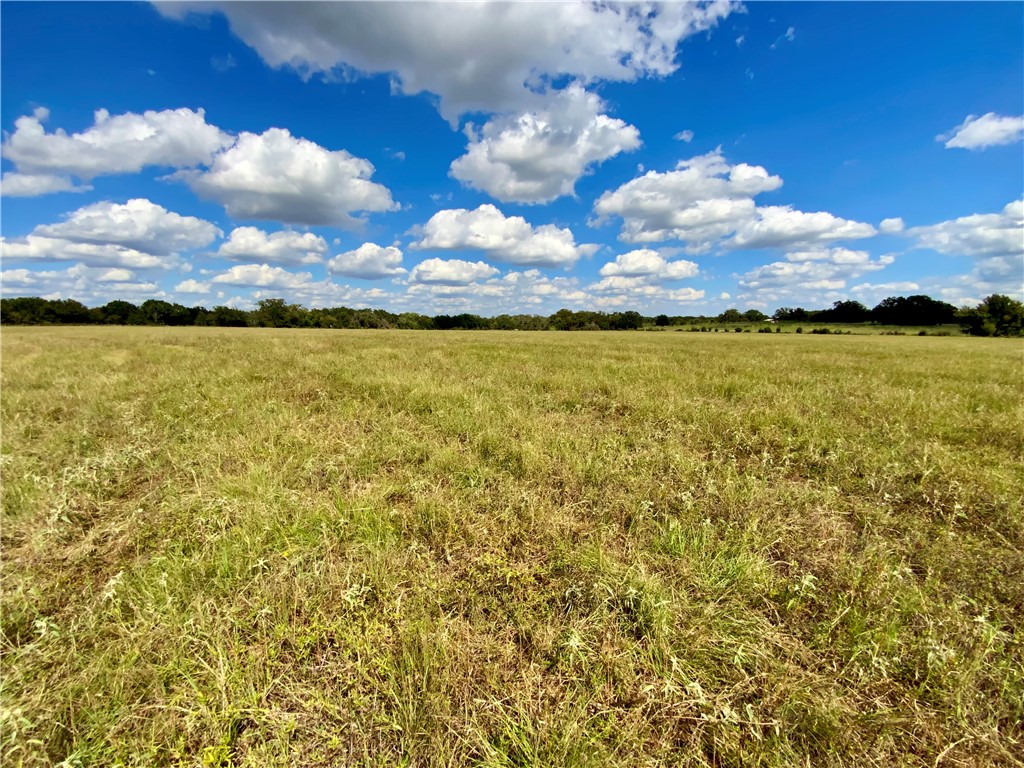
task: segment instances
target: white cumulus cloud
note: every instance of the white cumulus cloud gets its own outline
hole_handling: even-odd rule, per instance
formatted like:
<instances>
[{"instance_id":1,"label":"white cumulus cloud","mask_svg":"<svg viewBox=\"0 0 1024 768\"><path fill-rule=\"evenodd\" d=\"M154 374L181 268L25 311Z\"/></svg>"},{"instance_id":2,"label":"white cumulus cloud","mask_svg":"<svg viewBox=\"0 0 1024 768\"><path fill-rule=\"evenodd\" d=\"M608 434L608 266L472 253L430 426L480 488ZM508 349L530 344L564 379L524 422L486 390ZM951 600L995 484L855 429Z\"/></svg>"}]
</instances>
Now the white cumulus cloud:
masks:
<instances>
[{"instance_id":1,"label":"white cumulus cloud","mask_svg":"<svg viewBox=\"0 0 1024 768\"><path fill-rule=\"evenodd\" d=\"M105 201L90 204L68 214L64 221L54 224L37 226L32 233L36 235L81 243L90 243L100 245L115 245L159 255L170 255L181 251L208 245L220 235L220 230L209 222L192 216L182 216L144 198L136 198L121 204Z\"/></svg>"},{"instance_id":2,"label":"white cumulus cloud","mask_svg":"<svg viewBox=\"0 0 1024 768\"><path fill-rule=\"evenodd\" d=\"M460 209L448 209L437 212L422 228L422 238L411 246L418 249L459 250L481 250L490 258L508 264L535 266L572 266L580 257L591 255L599 246L577 243L571 231L551 224L533 227L522 216L507 217L493 205L485 204L474 210Z\"/></svg>"},{"instance_id":3,"label":"white cumulus cloud","mask_svg":"<svg viewBox=\"0 0 1024 768\"><path fill-rule=\"evenodd\" d=\"M115 299L129 300L138 303L150 298L167 298L154 282L140 281L134 271L122 268L93 267L80 263L64 269L52 270L9 269L0 272L0 284L3 294L9 296L38 296L48 299L76 299L91 307Z\"/></svg>"},{"instance_id":4,"label":"white cumulus cloud","mask_svg":"<svg viewBox=\"0 0 1024 768\"><path fill-rule=\"evenodd\" d=\"M619 276L629 278L642 278L661 281L678 280L696 276L699 271L698 265L691 261L684 260L668 261L656 251L649 249L638 249L617 256L614 260L607 263L600 269L599 274L604 277Z\"/></svg>"},{"instance_id":5,"label":"white cumulus cloud","mask_svg":"<svg viewBox=\"0 0 1024 768\"><path fill-rule=\"evenodd\" d=\"M895 234L903 231L905 227L905 224L902 218L896 217L888 218L882 220L878 228L881 233L888 234Z\"/></svg>"},{"instance_id":6,"label":"white cumulus cloud","mask_svg":"<svg viewBox=\"0 0 1024 768\"><path fill-rule=\"evenodd\" d=\"M1012 144L1021 141L1024 136L1024 116L1002 116L992 112L981 116L969 115L964 122L950 131L936 137L937 141L944 142L945 148L984 149L991 146Z\"/></svg>"},{"instance_id":7,"label":"white cumulus cloud","mask_svg":"<svg viewBox=\"0 0 1024 768\"><path fill-rule=\"evenodd\" d=\"M290 66L305 76L320 72L389 74L395 91L409 95L427 92L438 95L441 114L454 125L460 115L470 111L509 112L536 109L539 90L554 77L569 76L586 83L601 81L633 81L640 77L668 75L677 69L676 49L682 40L709 29L740 5L726 0L703 3L658 3L641 6L613 3L568 2L550 3L214 3L160 4L156 8L168 16L181 18L190 12L203 13L222 12L229 20L232 30L272 67Z\"/></svg>"},{"instance_id":8,"label":"white cumulus cloud","mask_svg":"<svg viewBox=\"0 0 1024 768\"><path fill-rule=\"evenodd\" d=\"M29 174L14 172L6 172L0 182L0 194L7 197L32 197L59 192L84 192L92 189L91 185L76 185L70 177L51 174Z\"/></svg>"},{"instance_id":9,"label":"white cumulus cloud","mask_svg":"<svg viewBox=\"0 0 1024 768\"><path fill-rule=\"evenodd\" d=\"M368 241L355 249L339 254L327 263L330 273L365 279L377 279L405 274L406 270L401 267L403 256L402 250L394 246L383 247Z\"/></svg>"},{"instance_id":10,"label":"white cumulus cloud","mask_svg":"<svg viewBox=\"0 0 1024 768\"><path fill-rule=\"evenodd\" d=\"M614 216L623 218L620 240L637 243L679 240L689 243L693 251L700 252L756 216L755 195L777 189L783 184L781 178L770 175L763 167L744 164L728 165L719 149L709 153L678 162L676 170L662 173L651 171L601 195L593 207L599 222Z\"/></svg>"},{"instance_id":11,"label":"white cumulus cloud","mask_svg":"<svg viewBox=\"0 0 1024 768\"><path fill-rule=\"evenodd\" d=\"M313 264L322 262L328 247L324 239L312 233L303 233L287 230L269 233L255 227L240 227L234 229L227 240L220 247L216 255L230 260L252 262L258 261L292 265Z\"/></svg>"},{"instance_id":12,"label":"white cumulus cloud","mask_svg":"<svg viewBox=\"0 0 1024 768\"><path fill-rule=\"evenodd\" d=\"M207 282L203 282L192 279L188 279L178 284L175 288L175 292L187 294L209 294L211 290L211 285Z\"/></svg>"},{"instance_id":13,"label":"white cumulus cloud","mask_svg":"<svg viewBox=\"0 0 1024 768\"><path fill-rule=\"evenodd\" d=\"M35 261L79 261L93 267L166 268L174 266L177 261L117 245L107 244L78 243L62 239L36 236L30 234L24 238L16 239L0 239L0 253L4 261L20 260Z\"/></svg>"},{"instance_id":14,"label":"white cumulus cloud","mask_svg":"<svg viewBox=\"0 0 1024 768\"><path fill-rule=\"evenodd\" d=\"M619 239L633 244L677 240L686 243L686 252L701 254L720 242L732 249L789 248L874 236L877 232L871 225L841 218L826 212L807 213L785 206L758 207L753 199L756 195L778 189L782 184L781 178L769 174L763 167L744 164L730 165L717 150L679 162L676 170L664 173L651 171L601 195L593 206L597 216L593 223L600 224L612 217L621 217L622 223Z\"/></svg>"},{"instance_id":15,"label":"white cumulus cloud","mask_svg":"<svg viewBox=\"0 0 1024 768\"><path fill-rule=\"evenodd\" d=\"M931 249L944 254L978 257L1024 256L1024 199L1008 203L999 213L971 215L930 225L907 229L907 235L916 238L918 247Z\"/></svg>"},{"instance_id":16,"label":"white cumulus cloud","mask_svg":"<svg viewBox=\"0 0 1024 768\"><path fill-rule=\"evenodd\" d=\"M38 226L26 237L0 240L0 249L5 260L78 261L89 267L168 268L177 265L179 251L206 246L221 233L212 223L193 217L180 215L142 198L130 200L123 204L104 201L85 206L68 214L62 222Z\"/></svg>"},{"instance_id":17,"label":"white cumulus cloud","mask_svg":"<svg viewBox=\"0 0 1024 768\"><path fill-rule=\"evenodd\" d=\"M369 180L375 169L370 162L342 150L330 151L309 140L293 137L287 129L271 128L261 134L241 133L233 147L217 155L208 170L180 171L174 177L185 180L198 196L221 203L233 218L254 219L313 225L353 225L358 223L352 212L379 212L395 210L396 206L387 187Z\"/></svg>"},{"instance_id":18,"label":"white cumulus cloud","mask_svg":"<svg viewBox=\"0 0 1024 768\"><path fill-rule=\"evenodd\" d=\"M410 275L410 280L414 283L419 283L454 286L461 285L466 285L498 274L499 270L482 261L472 262L456 259L446 260L431 258L421 262L414 267Z\"/></svg>"},{"instance_id":19,"label":"white cumulus cloud","mask_svg":"<svg viewBox=\"0 0 1024 768\"><path fill-rule=\"evenodd\" d=\"M87 181L102 175L137 172L147 166L185 168L208 163L214 154L232 143L233 137L206 122L204 110L181 109L112 115L101 108L95 112L93 125L83 132L70 134L61 129L48 134L42 123L50 116L45 108L16 119L14 133L5 136L0 153L17 166L18 175L5 186L5 194L22 196L75 189L71 176Z\"/></svg>"},{"instance_id":20,"label":"white cumulus cloud","mask_svg":"<svg viewBox=\"0 0 1024 768\"><path fill-rule=\"evenodd\" d=\"M267 264L247 264L234 266L228 270L213 277L210 282L217 284L267 288L296 288L309 284L313 278L309 272L294 273L281 267L271 266Z\"/></svg>"},{"instance_id":21,"label":"white cumulus cloud","mask_svg":"<svg viewBox=\"0 0 1024 768\"><path fill-rule=\"evenodd\" d=\"M727 244L736 249L752 249L772 247L786 247L826 243L838 240L867 238L877 234L870 224L843 219L826 212L809 213L795 210L790 206L771 206L758 209L756 218L744 223Z\"/></svg>"},{"instance_id":22,"label":"white cumulus cloud","mask_svg":"<svg viewBox=\"0 0 1024 768\"><path fill-rule=\"evenodd\" d=\"M624 151L634 150L640 146L639 132L635 127L602 113L604 106L601 99L575 83L553 96L545 108L520 114L495 117L478 130L469 127L470 142L466 154L451 163L451 175L466 184L504 202L545 203L562 196L574 194L575 182L593 166Z\"/></svg>"},{"instance_id":23,"label":"white cumulus cloud","mask_svg":"<svg viewBox=\"0 0 1024 768\"><path fill-rule=\"evenodd\" d=\"M777 261L759 266L741 275L738 282L741 287L771 301L815 291L838 291L845 288L848 280L870 272L878 271L893 263L894 257L886 255L873 260L867 251L856 251L844 248L816 248L785 254L786 261Z\"/></svg>"}]
</instances>

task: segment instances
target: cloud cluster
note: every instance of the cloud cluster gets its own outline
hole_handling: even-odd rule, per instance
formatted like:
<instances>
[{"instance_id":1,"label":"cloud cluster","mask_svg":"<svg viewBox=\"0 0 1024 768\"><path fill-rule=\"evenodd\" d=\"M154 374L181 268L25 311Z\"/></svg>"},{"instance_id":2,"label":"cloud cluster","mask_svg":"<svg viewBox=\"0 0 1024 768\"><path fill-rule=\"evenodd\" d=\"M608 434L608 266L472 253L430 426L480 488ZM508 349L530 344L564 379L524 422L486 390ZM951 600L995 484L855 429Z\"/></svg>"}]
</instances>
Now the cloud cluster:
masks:
<instances>
[{"instance_id":1,"label":"cloud cluster","mask_svg":"<svg viewBox=\"0 0 1024 768\"><path fill-rule=\"evenodd\" d=\"M783 184L781 178L769 174L763 167L744 164L728 165L719 150L678 162L675 171L663 172L651 171L601 195L593 206L599 222L614 216L622 218L621 240L634 243L647 243L678 239L690 244L694 252L705 250L715 241L731 233L742 223L754 218L756 207L752 198L760 193L777 189Z\"/></svg>"},{"instance_id":2,"label":"cloud cluster","mask_svg":"<svg viewBox=\"0 0 1024 768\"><path fill-rule=\"evenodd\" d=\"M180 215L140 197L120 204L104 201L85 206L67 215L64 221L48 225L39 225L25 238L1 239L4 260L79 261L90 267L104 267L119 266L131 268L171 267L178 263L177 254L181 251L208 245L222 233L212 223L193 217Z\"/></svg>"},{"instance_id":3,"label":"cloud cluster","mask_svg":"<svg viewBox=\"0 0 1024 768\"><path fill-rule=\"evenodd\" d=\"M294 272L266 264L248 264L235 266L223 272L213 275L208 281L184 280L175 288L176 292L189 295L190 301L200 297L216 297L216 302L227 306L251 308L261 299L280 298L309 307L346 306L363 307L380 306L395 295L376 288L362 289L336 283L329 279L315 280L310 272ZM212 299L202 298L203 303L210 306Z\"/></svg>"},{"instance_id":4,"label":"cloud cluster","mask_svg":"<svg viewBox=\"0 0 1024 768\"><path fill-rule=\"evenodd\" d=\"M217 155L207 170L179 171L174 177L185 181L198 196L221 203L230 216L239 219L259 219L311 225L353 225L359 222L351 214L356 211L379 212L395 210L396 206L387 187L369 180L375 169L369 161L354 156L343 150L330 151L308 140L294 137L286 129L272 128L261 134L242 132L231 148Z\"/></svg>"},{"instance_id":5,"label":"cloud cluster","mask_svg":"<svg viewBox=\"0 0 1024 768\"><path fill-rule=\"evenodd\" d=\"M906 234L916 239L918 247L930 249L944 254L983 257L1019 256L1024 254L1024 199L1008 203L999 213L970 215L932 225L915 227L907 230Z\"/></svg>"},{"instance_id":6,"label":"cloud cluster","mask_svg":"<svg viewBox=\"0 0 1024 768\"><path fill-rule=\"evenodd\" d=\"M803 246L833 242L839 240L868 238L875 235L876 231L871 225L837 217L827 212L817 212L811 213L794 210L791 206L771 206L758 208L756 217L743 223L733 237L727 242L728 246L737 249L753 249L779 247Z\"/></svg>"},{"instance_id":7,"label":"cloud cluster","mask_svg":"<svg viewBox=\"0 0 1024 768\"><path fill-rule=\"evenodd\" d=\"M240 227L234 229L227 240L219 248L216 255L230 260L251 262L262 261L295 266L305 264L314 264L322 262L328 247L324 239L312 233L302 233L286 230L269 234L255 227Z\"/></svg>"},{"instance_id":8,"label":"cloud cluster","mask_svg":"<svg viewBox=\"0 0 1024 768\"><path fill-rule=\"evenodd\" d=\"M0 272L0 284L4 295L20 296L33 295L49 299L64 299L71 298L91 304L105 303L115 298L137 302L166 296L155 283L141 280L133 270L118 268L91 267L80 263L66 269L34 271L22 268L10 269Z\"/></svg>"},{"instance_id":9,"label":"cloud cluster","mask_svg":"<svg viewBox=\"0 0 1024 768\"><path fill-rule=\"evenodd\" d=\"M895 257L888 255L873 259L867 251L856 251L844 248L817 248L787 253L784 261L777 261L759 266L738 277L739 286L749 292L744 297L749 297L753 294L765 301L776 301L817 291L834 292L845 288L848 280L872 272L880 270L893 263Z\"/></svg>"},{"instance_id":10,"label":"cloud cluster","mask_svg":"<svg viewBox=\"0 0 1024 768\"><path fill-rule=\"evenodd\" d=\"M182 216L144 198L136 198L121 204L105 201L90 204L68 214L61 223L37 226L32 234L80 243L113 244L163 256L211 244L221 233L219 229L209 222L192 216Z\"/></svg>"},{"instance_id":11,"label":"cloud cluster","mask_svg":"<svg viewBox=\"0 0 1024 768\"><path fill-rule=\"evenodd\" d=\"M467 128L471 139L466 154L451 163L451 175L469 186L482 191L503 202L545 203L564 195L573 195L576 181L592 167L622 152L637 149L641 144L637 128L601 113L604 107L601 99L575 83L553 96L546 108L519 114L496 117L477 130L471 125Z\"/></svg>"},{"instance_id":12,"label":"cloud cluster","mask_svg":"<svg viewBox=\"0 0 1024 768\"><path fill-rule=\"evenodd\" d=\"M514 265L560 267L569 267L583 256L590 256L599 246L586 244L576 244L572 231L549 224L534 228L522 216L507 217L494 205L484 204L474 210L460 209L448 209L437 212L422 228L422 237L411 247L423 250L480 250L491 260Z\"/></svg>"},{"instance_id":13,"label":"cloud cluster","mask_svg":"<svg viewBox=\"0 0 1024 768\"><path fill-rule=\"evenodd\" d=\"M183 109L111 115L105 110L97 110L93 127L72 136L60 129L47 134L41 123L50 115L41 107L33 115L18 118L14 133L4 138L2 155L14 163L18 169L3 176L3 194L9 196L34 196L64 191L85 191L92 187L74 182L73 178L86 181L100 175L138 172L151 165L179 169L167 178L183 180L201 197L221 203L232 217L312 225L356 226L363 222L355 213L392 211L398 209L387 187L370 180L375 166L343 150L329 150L303 138L293 137L287 129L272 128L260 134L244 132L235 137L206 122L204 110Z\"/></svg>"},{"instance_id":14,"label":"cloud cluster","mask_svg":"<svg viewBox=\"0 0 1024 768\"><path fill-rule=\"evenodd\" d=\"M394 246L383 247L369 241L355 249L339 254L328 262L328 269L333 274L366 279L378 279L400 275L407 271L401 267L403 256L402 250Z\"/></svg>"},{"instance_id":15,"label":"cloud cluster","mask_svg":"<svg viewBox=\"0 0 1024 768\"><path fill-rule=\"evenodd\" d=\"M423 261L414 267L410 275L410 280L414 283L420 283L451 286L458 285L466 285L498 274L499 270L482 261L472 262L456 259L444 260L437 258L430 258Z\"/></svg>"},{"instance_id":16,"label":"cloud cluster","mask_svg":"<svg viewBox=\"0 0 1024 768\"><path fill-rule=\"evenodd\" d=\"M280 267L265 264L245 264L232 267L226 271L217 275L210 280L211 283L218 284L267 288L295 288L312 281L312 275L308 272L295 273Z\"/></svg>"},{"instance_id":17,"label":"cloud cluster","mask_svg":"<svg viewBox=\"0 0 1024 768\"><path fill-rule=\"evenodd\" d=\"M617 256L614 260L607 263L600 269L599 274L604 277L646 278L661 281L677 280L696 276L699 271L698 264L685 260L667 261L659 252L649 249L638 249Z\"/></svg>"},{"instance_id":18,"label":"cloud cluster","mask_svg":"<svg viewBox=\"0 0 1024 768\"><path fill-rule=\"evenodd\" d=\"M633 81L640 77L668 75L677 69L676 50L682 40L711 28L740 5L726 0L701 3L656 3L643 6L590 2L421 4L417 3L162 3L156 8L169 17L182 18L189 13L222 12L229 20L232 30L272 67L290 66L304 75L339 71L390 75L395 92L411 95L426 92L437 95L441 114L454 125L461 114L473 111L510 113L538 108L539 94L553 78L570 76L584 83L603 81Z\"/></svg>"},{"instance_id":19,"label":"cloud cluster","mask_svg":"<svg viewBox=\"0 0 1024 768\"><path fill-rule=\"evenodd\" d=\"M60 192L86 192L92 189L91 185L76 184L70 177L51 174L29 174L14 172L8 172L3 174L0 184L0 193L6 197L31 197Z\"/></svg>"},{"instance_id":20,"label":"cloud cluster","mask_svg":"<svg viewBox=\"0 0 1024 768\"><path fill-rule=\"evenodd\" d=\"M627 309L648 308L652 306L666 307L698 301L704 298L705 290L686 287L671 289L660 285L647 283L638 278L607 278L588 287L593 293L590 299L590 306L608 309L622 308Z\"/></svg>"},{"instance_id":21,"label":"cloud cluster","mask_svg":"<svg viewBox=\"0 0 1024 768\"><path fill-rule=\"evenodd\" d=\"M606 263L599 271L601 280L588 286L588 290L593 292L595 306L608 307L637 306L653 302L662 305L694 301L704 297L704 291L688 287L668 289L663 284L697 276L699 272L699 266L692 261L682 260L669 261L660 252L645 248L627 252Z\"/></svg>"},{"instance_id":22,"label":"cloud cluster","mask_svg":"<svg viewBox=\"0 0 1024 768\"><path fill-rule=\"evenodd\" d=\"M13 133L4 138L1 155L16 165L18 172L5 175L3 193L10 196L28 196L78 189L70 177L86 181L102 175L137 172L147 166L185 168L208 163L214 154L232 143L233 137L206 122L204 110L181 109L112 115L104 109L96 110L92 127L80 133L67 134L62 128L48 134L42 124L49 118L49 111L40 107L33 115L17 118Z\"/></svg>"},{"instance_id":23,"label":"cloud cluster","mask_svg":"<svg viewBox=\"0 0 1024 768\"><path fill-rule=\"evenodd\" d=\"M676 240L686 243L688 253L703 253L719 243L733 249L780 248L811 245L872 236L877 232L871 225L847 220L825 212L806 213L787 206L758 207L753 199L756 195L778 189L782 184L781 178L769 174L763 167L744 164L729 165L718 150L679 162L675 171L663 172L651 171L601 195L594 205L598 225L613 216L622 218L620 240L632 243L647 243Z\"/></svg>"},{"instance_id":24,"label":"cloud cluster","mask_svg":"<svg viewBox=\"0 0 1024 768\"><path fill-rule=\"evenodd\" d=\"M88 266L101 267L121 266L131 268L165 268L173 266L177 260L169 260L133 249L111 244L101 244L79 243L61 239L42 237L31 234L23 238L13 239L0 239L0 247L4 261L80 261Z\"/></svg>"},{"instance_id":25,"label":"cloud cluster","mask_svg":"<svg viewBox=\"0 0 1024 768\"><path fill-rule=\"evenodd\" d=\"M944 142L945 148L984 149L991 146L1006 145L1021 141L1024 136L1024 116L1000 116L993 112L980 116L970 115L959 125L950 131L936 137L937 141Z\"/></svg>"}]
</instances>

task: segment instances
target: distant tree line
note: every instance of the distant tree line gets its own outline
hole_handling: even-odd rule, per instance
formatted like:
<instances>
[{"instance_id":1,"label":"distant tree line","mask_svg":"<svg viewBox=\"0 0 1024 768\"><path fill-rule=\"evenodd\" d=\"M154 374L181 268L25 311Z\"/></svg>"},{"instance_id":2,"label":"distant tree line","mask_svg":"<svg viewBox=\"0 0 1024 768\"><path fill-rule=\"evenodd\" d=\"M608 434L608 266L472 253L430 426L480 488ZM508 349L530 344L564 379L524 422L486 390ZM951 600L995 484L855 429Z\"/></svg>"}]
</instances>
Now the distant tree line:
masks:
<instances>
[{"instance_id":1,"label":"distant tree line","mask_svg":"<svg viewBox=\"0 0 1024 768\"><path fill-rule=\"evenodd\" d=\"M831 308L820 310L806 310L802 308L780 308L773 314L773 320L789 322L861 323L872 322L885 325L918 326L930 326L955 323L959 317L956 306L922 295L906 297L889 297L871 309L857 301L836 301Z\"/></svg>"},{"instance_id":2,"label":"distant tree line","mask_svg":"<svg viewBox=\"0 0 1024 768\"><path fill-rule=\"evenodd\" d=\"M743 312L733 307L716 316L645 316L635 311L607 312L560 310L551 315L501 315L489 318L469 313L431 316L410 312L398 314L379 309L356 309L344 307L309 309L278 298L260 300L254 309L190 307L153 299L138 306L120 299L92 309L72 299L52 300L34 297L0 299L0 322L12 325L92 324L127 325L398 329L447 330L633 330L649 326L661 327L686 325L786 322L843 324L866 323L901 326L929 326L958 323L967 334L983 336L1020 336L1024 331L1024 304L999 294L987 297L976 308L960 309L927 296L889 297L872 309L856 301L837 301L829 309L779 308L771 317L755 309Z\"/></svg>"},{"instance_id":3,"label":"distant tree line","mask_svg":"<svg viewBox=\"0 0 1024 768\"><path fill-rule=\"evenodd\" d=\"M1003 295L995 294L985 298L977 307L958 309L952 305L924 295L887 298L871 309L856 301L836 301L831 308L822 310L806 310L802 308L780 308L771 316L776 322L845 323L872 323L897 326L931 326L958 323L966 334L980 336L1021 336L1024 331L1024 304Z\"/></svg>"}]
</instances>

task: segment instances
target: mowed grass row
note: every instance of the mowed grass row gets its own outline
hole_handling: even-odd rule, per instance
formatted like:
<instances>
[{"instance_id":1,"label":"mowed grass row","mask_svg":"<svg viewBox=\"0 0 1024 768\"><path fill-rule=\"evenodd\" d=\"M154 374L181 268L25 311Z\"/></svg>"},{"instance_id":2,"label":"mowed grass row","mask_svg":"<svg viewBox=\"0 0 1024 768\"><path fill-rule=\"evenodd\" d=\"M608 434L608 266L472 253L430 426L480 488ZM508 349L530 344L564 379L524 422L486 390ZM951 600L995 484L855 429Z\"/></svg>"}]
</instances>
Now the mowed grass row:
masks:
<instances>
[{"instance_id":1,"label":"mowed grass row","mask_svg":"<svg viewBox=\"0 0 1024 768\"><path fill-rule=\"evenodd\" d=\"M993 339L610 333L596 334L5 327L2 336L3 478L2 751L3 765L407 766L1020 766L1024 752L1024 358L1018 341Z\"/></svg>"}]
</instances>

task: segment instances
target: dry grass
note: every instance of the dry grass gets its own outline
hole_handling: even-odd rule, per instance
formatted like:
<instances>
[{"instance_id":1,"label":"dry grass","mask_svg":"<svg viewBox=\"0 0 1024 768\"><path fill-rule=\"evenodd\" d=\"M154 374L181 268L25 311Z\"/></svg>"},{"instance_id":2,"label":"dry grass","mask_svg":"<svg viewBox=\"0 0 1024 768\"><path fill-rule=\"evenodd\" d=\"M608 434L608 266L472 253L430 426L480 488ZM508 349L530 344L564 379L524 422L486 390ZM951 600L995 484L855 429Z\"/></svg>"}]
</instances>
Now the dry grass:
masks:
<instances>
[{"instance_id":1,"label":"dry grass","mask_svg":"<svg viewBox=\"0 0 1024 768\"><path fill-rule=\"evenodd\" d=\"M1005 340L774 335L355 332L190 329L3 329L3 649L0 757L4 765L729 766L1021 766L1024 752L1024 431L1024 373L1019 342Z\"/></svg>"}]
</instances>

